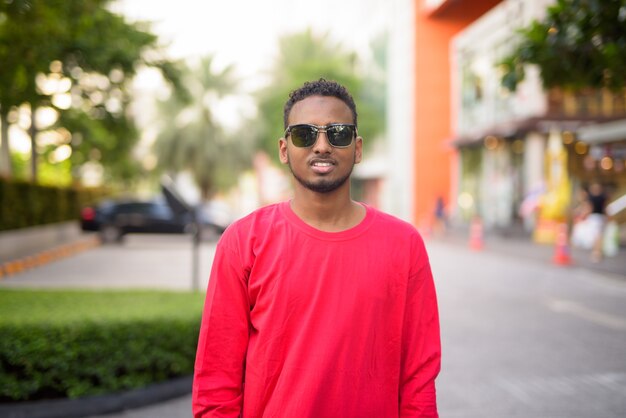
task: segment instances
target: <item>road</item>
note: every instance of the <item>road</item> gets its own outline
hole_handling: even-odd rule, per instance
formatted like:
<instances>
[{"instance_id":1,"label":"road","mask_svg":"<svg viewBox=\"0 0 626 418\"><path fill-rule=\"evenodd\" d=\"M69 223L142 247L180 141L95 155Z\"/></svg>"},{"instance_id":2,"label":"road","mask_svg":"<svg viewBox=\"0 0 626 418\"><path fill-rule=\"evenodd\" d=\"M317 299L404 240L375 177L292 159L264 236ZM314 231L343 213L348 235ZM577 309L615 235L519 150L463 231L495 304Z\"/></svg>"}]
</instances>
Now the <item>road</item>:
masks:
<instances>
[{"instance_id":1,"label":"road","mask_svg":"<svg viewBox=\"0 0 626 418\"><path fill-rule=\"evenodd\" d=\"M626 280L574 268L565 268L487 252L473 253L461 248L431 244L430 249L433 268L437 279L442 327L443 369L438 384L441 417L484 418L490 417L525 418L539 417L562 418L617 418L626 416Z\"/></svg>"},{"instance_id":2,"label":"road","mask_svg":"<svg viewBox=\"0 0 626 418\"><path fill-rule=\"evenodd\" d=\"M442 332L443 368L437 383L440 417L445 418L620 418L626 417L626 278L574 267L564 268L547 263L488 251L472 252L462 246L435 241L427 242L439 298ZM188 289L191 282L191 247L188 241L175 237L159 239L132 236L122 247L100 247L2 281L0 286L153 287L173 289ZM96 418L174 418L191 416L188 396L159 405ZM201 247L201 286L205 287L214 247L208 243Z\"/></svg>"}]
</instances>

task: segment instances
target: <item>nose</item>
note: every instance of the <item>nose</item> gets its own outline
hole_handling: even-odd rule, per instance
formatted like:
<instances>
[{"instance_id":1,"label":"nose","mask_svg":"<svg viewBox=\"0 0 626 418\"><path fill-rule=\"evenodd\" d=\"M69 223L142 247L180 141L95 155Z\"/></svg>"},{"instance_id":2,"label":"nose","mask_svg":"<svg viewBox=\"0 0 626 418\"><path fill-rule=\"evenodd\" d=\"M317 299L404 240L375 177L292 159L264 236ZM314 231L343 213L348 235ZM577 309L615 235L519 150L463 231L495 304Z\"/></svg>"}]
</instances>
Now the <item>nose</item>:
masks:
<instances>
[{"instance_id":1,"label":"nose","mask_svg":"<svg viewBox=\"0 0 626 418\"><path fill-rule=\"evenodd\" d=\"M326 130L319 129L316 141L313 146L313 152L317 154L327 154L331 152L333 148L330 143L327 136Z\"/></svg>"}]
</instances>

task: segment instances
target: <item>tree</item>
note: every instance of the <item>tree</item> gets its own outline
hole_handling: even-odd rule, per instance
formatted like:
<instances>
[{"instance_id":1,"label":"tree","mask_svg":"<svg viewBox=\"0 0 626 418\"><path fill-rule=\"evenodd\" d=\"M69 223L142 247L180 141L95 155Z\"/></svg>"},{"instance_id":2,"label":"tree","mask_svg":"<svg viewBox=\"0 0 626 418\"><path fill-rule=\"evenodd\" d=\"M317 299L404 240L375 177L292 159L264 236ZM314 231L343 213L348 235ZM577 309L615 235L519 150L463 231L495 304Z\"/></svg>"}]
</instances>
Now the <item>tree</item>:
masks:
<instances>
[{"instance_id":1,"label":"tree","mask_svg":"<svg viewBox=\"0 0 626 418\"><path fill-rule=\"evenodd\" d=\"M112 172L121 173L120 167L127 166L124 162L137 137L136 129L126 110L130 99L126 86L140 64L151 65L161 69L166 78L176 83L177 76L171 63L161 58L158 52L157 38L143 24L129 24L120 16L106 9L111 0L14 0L0 3L0 60L3 64L0 80L0 116L3 128L2 147L2 175L10 175L8 137L6 132L8 112L14 107L24 103L30 103L32 115L41 106L54 106L61 114L57 127L81 127L82 149L99 142L103 144L103 129L109 132L106 144L90 154L102 156L102 160ZM60 76L70 79L73 108L68 111L55 105L52 95L43 91L35 80L42 77ZM31 125L32 149L36 152L35 139L37 132L33 117ZM36 178L36 155L33 153L33 179ZM50 70L51 63L60 63L60 69ZM99 139L90 135L100 131ZM85 156L73 158L74 164Z\"/></svg>"},{"instance_id":2,"label":"tree","mask_svg":"<svg viewBox=\"0 0 626 418\"><path fill-rule=\"evenodd\" d=\"M14 107L26 102L35 101L38 97L35 84L36 73L46 70L52 58L49 42L61 33L63 29L59 21L55 19L50 19L48 8L33 8L31 2L26 0L0 2L0 60L2 67L0 74L0 123L2 127L1 134L0 175L10 177L12 173L8 136L9 123L8 118L9 111ZM49 20L49 25L34 24L34 22L40 23L45 20Z\"/></svg>"},{"instance_id":3,"label":"tree","mask_svg":"<svg viewBox=\"0 0 626 418\"><path fill-rule=\"evenodd\" d=\"M626 0L557 0L556 4L548 8L544 21L534 21L528 27L521 29L519 43L512 53L500 63L503 71L502 84L510 90L515 90L517 86L524 78L524 65L535 64L539 67L544 88L560 87L571 90L579 90L586 87L598 89L607 88L617 92L625 87L626 79Z\"/></svg>"},{"instance_id":4,"label":"tree","mask_svg":"<svg viewBox=\"0 0 626 418\"><path fill-rule=\"evenodd\" d=\"M359 134L367 139L373 139L384 130L385 116L381 109L381 102L375 103L376 91L382 94L384 104L384 91L382 83L359 75L359 62L355 53L347 52L340 46L333 43L327 35L317 36L308 30L304 32L284 37L279 42L279 54L271 70L271 80L267 87L260 91L258 97L259 108L258 119L255 123L255 133L262 149L277 161L277 141L283 134L283 106L289 92L303 84L304 82L323 78L336 81L342 84L353 94L358 110Z\"/></svg>"},{"instance_id":5,"label":"tree","mask_svg":"<svg viewBox=\"0 0 626 418\"><path fill-rule=\"evenodd\" d=\"M207 201L217 190L225 190L237 182L237 172L247 165L250 159L251 145L243 134L235 139L227 134L215 119L213 109L219 99L234 92L237 84L233 74L233 67L229 66L219 72L213 69L213 57L209 56L202 59L195 68L181 68L182 85L187 95L173 94L166 100L159 103L160 133L155 141L154 148L160 170L175 173L190 171L201 193L202 200Z\"/></svg>"}]
</instances>

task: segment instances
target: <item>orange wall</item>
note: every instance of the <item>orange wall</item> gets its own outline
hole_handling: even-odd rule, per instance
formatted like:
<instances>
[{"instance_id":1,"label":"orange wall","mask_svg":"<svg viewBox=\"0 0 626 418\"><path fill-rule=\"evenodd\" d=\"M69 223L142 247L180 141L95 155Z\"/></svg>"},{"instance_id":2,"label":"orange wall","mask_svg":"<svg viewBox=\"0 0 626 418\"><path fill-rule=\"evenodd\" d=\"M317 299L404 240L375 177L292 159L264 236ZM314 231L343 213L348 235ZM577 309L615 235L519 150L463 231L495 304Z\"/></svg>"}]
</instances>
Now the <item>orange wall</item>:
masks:
<instances>
[{"instance_id":1,"label":"orange wall","mask_svg":"<svg viewBox=\"0 0 626 418\"><path fill-rule=\"evenodd\" d=\"M424 0L417 0L416 9L415 110L415 148L414 164L415 182L414 221L418 225L433 215L437 196L442 196L448 206L450 205L451 171L451 164L456 163L454 151L446 142L451 138L450 118L451 108L450 87L451 72L449 52L450 41L456 34L499 2L501 0L465 0L445 3L436 13L428 13L423 6Z\"/></svg>"}]
</instances>

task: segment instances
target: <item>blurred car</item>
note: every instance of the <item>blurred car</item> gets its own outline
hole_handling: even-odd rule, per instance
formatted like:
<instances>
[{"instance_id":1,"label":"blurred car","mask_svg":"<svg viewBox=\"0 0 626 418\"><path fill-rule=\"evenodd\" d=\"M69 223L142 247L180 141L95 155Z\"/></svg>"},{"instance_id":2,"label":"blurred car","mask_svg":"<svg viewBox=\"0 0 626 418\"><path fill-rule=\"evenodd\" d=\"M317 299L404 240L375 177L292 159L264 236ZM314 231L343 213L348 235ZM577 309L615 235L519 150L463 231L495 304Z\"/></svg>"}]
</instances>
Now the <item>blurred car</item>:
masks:
<instances>
[{"instance_id":1,"label":"blurred car","mask_svg":"<svg viewBox=\"0 0 626 418\"><path fill-rule=\"evenodd\" d=\"M226 204L218 200L213 200L197 207L198 219L202 225L208 225L221 234L234 220L232 209Z\"/></svg>"},{"instance_id":2,"label":"blurred car","mask_svg":"<svg viewBox=\"0 0 626 418\"><path fill-rule=\"evenodd\" d=\"M105 201L98 205L83 208L81 212L81 227L83 231L98 231L103 242L121 242L125 234L132 233L191 233L195 232L193 214L188 211L173 210L168 202L156 199L147 201L137 200ZM211 217L198 211L196 217L202 233L209 230L212 235L221 234L227 225L219 225L211 221Z\"/></svg>"}]
</instances>

